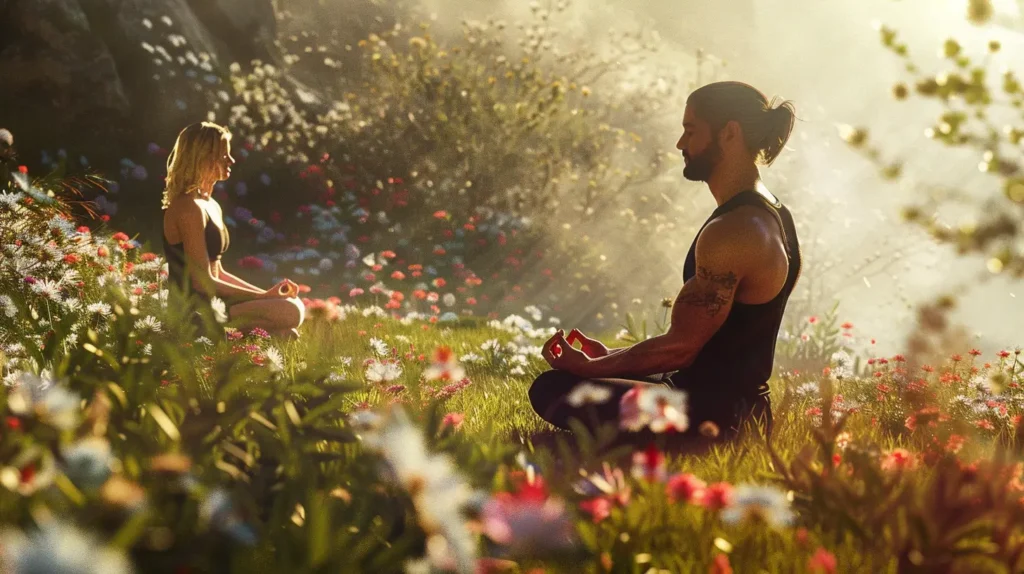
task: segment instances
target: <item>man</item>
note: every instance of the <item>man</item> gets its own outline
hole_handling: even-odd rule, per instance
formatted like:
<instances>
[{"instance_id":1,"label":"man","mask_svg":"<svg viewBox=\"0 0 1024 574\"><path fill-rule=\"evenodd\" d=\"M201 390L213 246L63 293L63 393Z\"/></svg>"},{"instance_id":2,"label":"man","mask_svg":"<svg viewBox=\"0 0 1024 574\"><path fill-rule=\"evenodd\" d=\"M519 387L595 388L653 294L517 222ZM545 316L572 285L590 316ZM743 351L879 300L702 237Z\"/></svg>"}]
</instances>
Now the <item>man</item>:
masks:
<instances>
[{"instance_id":1,"label":"man","mask_svg":"<svg viewBox=\"0 0 1024 574\"><path fill-rule=\"evenodd\" d=\"M795 110L788 100L775 108L759 90L741 82L717 82L699 88L689 96L684 113L683 133L677 144L685 163L684 176L689 180L706 182L718 205L694 239L684 266L684 284L672 308L671 326L665 334L619 349L610 349L574 329L567 338L561 329L543 345L542 354L553 369L540 375L528 392L535 412L554 425L567 430L570 417L589 426L618 422L620 398L637 385L666 385L686 392L689 428L681 437L701 442L701 435L734 439L747 421L757 420L766 436L772 432L768 380L772 373L776 339L788 298L800 274L801 258L793 220L787 208L762 185L758 165L770 165L782 150L794 126ZM607 400L595 405L566 400L570 393L584 383L611 390ZM650 430L625 435L628 442L650 441ZM582 349L571 346L579 340Z\"/></svg>"}]
</instances>

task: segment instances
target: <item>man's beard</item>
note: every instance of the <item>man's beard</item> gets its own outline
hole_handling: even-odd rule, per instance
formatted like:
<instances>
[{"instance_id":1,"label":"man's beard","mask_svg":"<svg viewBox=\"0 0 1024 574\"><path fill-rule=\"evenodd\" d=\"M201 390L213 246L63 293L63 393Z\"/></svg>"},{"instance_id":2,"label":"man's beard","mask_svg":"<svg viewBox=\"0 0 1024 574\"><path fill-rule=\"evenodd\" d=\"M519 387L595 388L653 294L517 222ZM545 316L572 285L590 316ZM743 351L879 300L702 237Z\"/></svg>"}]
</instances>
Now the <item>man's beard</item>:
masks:
<instances>
[{"instance_id":1,"label":"man's beard","mask_svg":"<svg viewBox=\"0 0 1024 574\"><path fill-rule=\"evenodd\" d=\"M721 150L717 142L713 141L705 149L701 154L689 157L685 166L683 174L685 178L691 181L697 181L708 182L714 169L720 158L721 154Z\"/></svg>"}]
</instances>

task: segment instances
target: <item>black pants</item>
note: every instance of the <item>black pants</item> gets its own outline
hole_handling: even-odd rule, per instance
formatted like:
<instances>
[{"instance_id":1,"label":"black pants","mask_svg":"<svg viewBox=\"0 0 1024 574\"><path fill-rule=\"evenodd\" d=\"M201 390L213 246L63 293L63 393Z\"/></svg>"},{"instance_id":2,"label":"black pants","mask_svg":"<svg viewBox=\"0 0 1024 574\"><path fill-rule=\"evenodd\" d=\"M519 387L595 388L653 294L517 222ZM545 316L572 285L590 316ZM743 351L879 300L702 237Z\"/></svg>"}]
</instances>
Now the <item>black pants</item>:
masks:
<instances>
[{"instance_id":1,"label":"black pants","mask_svg":"<svg viewBox=\"0 0 1024 574\"><path fill-rule=\"evenodd\" d=\"M770 438L772 427L770 401L767 395L745 399L712 386L676 385L670 377L659 375L635 379L613 378L585 379L560 370L551 370L540 374L528 391L533 410L542 418L558 428L569 430L569 419L576 418L593 433L599 425L617 424L619 417L619 403L622 396L637 385L664 385L687 392L689 430L669 437L669 441L685 448L687 444L696 445L736 439L748 422L759 424L761 433ZM610 399L600 404L590 404L574 407L568 403L567 398L574 388L585 382L604 387L612 391ZM655 433L647 429L637 432L620 431L624 441L636 445L645 445L655 439ZM716 436L708 436L699 432L703 421L711 421L720 433Z\"/></svg>"}]
</instances>

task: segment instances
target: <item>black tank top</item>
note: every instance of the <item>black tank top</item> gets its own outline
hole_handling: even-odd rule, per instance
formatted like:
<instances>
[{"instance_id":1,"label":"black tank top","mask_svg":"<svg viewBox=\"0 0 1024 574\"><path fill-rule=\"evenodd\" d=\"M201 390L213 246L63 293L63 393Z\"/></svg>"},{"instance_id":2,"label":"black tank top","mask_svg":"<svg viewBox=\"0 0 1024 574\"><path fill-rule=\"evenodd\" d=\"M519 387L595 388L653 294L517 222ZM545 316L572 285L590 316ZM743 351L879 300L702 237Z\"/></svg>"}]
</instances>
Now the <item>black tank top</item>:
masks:
<instances>
[{"instance_id":1,"label":"black tank top","mask_svg":"<svg viewBox=\"0 0 1024 574\"><path fill-rule=\"evenodd\" d=\"M766 195L754 190L745 190L717 207L701 228L697 235L714 219L742 205L758 206L770 212L778 222L782 230L789 263L789 272L784 286L772 300L761 304L745 304L734 302L726 321L704 346L692 364L671 376L673 385L687 390L695 403L750 402L769 392L767 383L773 370L776 341L787 302L801 271L801 256L795 227L789 210L771 194ZM684 282L695 275L695 238L686 259L683 272Z\"/></svg>"},{"instance_id":2,"label":"black tank top","mask_svg":"<svg viewBox=\"0 0 1024 574\"><path fill-rule=\"evenodd\" d=\"M198 294L188 279L185 268L185 260L184 243L171 244L167 241L166 235L162 234L164 252L168 265L168 281L175 284L184 291ZM230 237L226 228L218 227L208 215L204 232L207 254L210 263L221 260L223 254L229 247Z\"/></svg>"}]
</instances>

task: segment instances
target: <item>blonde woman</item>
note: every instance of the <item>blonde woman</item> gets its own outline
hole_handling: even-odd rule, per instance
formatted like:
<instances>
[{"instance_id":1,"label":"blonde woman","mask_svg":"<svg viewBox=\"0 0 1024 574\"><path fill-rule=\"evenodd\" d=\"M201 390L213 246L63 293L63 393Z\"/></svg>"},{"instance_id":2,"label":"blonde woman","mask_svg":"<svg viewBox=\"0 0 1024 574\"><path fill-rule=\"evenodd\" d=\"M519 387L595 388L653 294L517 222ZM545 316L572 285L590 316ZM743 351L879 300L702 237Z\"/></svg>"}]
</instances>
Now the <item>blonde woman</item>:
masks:
<instances>
[{"instance_id":1,"label":"blonde woman","mask_svg":"<svg viewBox=\"0 0 1024 574\"><path fill-rule=\"evenodd\" d=\"M234 160L230 151L231 133L215 123L203 122L190 125L181 132L168 159L166 185L163 197L163 243L169 270L169 281L179 289L207 300L215 296L225 301L231 323L243 329L262 328L274 335L290 338L298 337L298 328L304 320L304 304L297 298L298 286L287 278L269 289L262 289L246 282L224 269L221 258L229 246L229 235L224 223L221 208L212 195L215 183L228 179Z\"/></svg>"}]
</instances>

